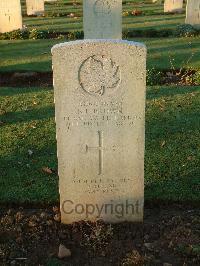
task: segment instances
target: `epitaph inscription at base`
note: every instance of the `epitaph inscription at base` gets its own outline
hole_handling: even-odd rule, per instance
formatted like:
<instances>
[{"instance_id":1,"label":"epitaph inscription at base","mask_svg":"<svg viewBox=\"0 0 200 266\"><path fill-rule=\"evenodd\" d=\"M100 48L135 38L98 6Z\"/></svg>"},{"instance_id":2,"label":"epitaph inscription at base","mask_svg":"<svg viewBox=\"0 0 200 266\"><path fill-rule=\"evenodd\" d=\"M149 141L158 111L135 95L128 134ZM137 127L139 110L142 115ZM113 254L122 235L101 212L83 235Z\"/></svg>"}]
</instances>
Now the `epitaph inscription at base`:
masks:
<instances>
[{"instance_id":1,"label":"epitaph inscription at base","mask_svg":"<svg viewBox=\"0 0 200 266\"><path fill-rule=\"evenodd\" d=\"M107 222L142 221L143 217L144 183L144 127L145 105L145 78L146 49L143 44L124 41L88 40L61 44L52 48L56 113L57 139L58 158L59 166L61 214L63 223L70 223L82 220L95 220L102 219Z\"/></svg>"}]
</instances>

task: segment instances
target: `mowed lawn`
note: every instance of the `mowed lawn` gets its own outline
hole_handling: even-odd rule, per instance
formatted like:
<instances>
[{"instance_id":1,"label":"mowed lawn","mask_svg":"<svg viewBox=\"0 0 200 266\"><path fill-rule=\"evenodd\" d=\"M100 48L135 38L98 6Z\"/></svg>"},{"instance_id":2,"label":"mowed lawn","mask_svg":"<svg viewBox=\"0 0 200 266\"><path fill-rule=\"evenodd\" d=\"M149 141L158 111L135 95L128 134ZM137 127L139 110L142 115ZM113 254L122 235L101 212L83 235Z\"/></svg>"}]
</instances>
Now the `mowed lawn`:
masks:
<instances>
[{"instance_id":1,"label":"mowed lawn","mask_svg":"<svg viewBox=\"0 0 200 266\"><path fill-rule=\"evenodd\" d=\"M45 88L0 88L0 139L1 143L0 156L0 171L1 175L0 184L0 201L6 203L21 203L25 202L38 203L54 203L59 200L58 189L55 125L54 117L53 90ZM145 201L151 200L155 201L159 200L166 201L197 202L200 197L199 183L200 173L200 145L199 141L200 137L200 120L199 113L200 91L199 87L158 86L147 88L147 95L146 120L146 142L145 165Z\"/></svg>"},{"instance_id":2,"label":"mowed lawn","mask_svg":"<svg viewBox=\"0 0 200 266\"><path fill-rule=\"evenodd\" d=\"M0 202L5 204L14 203L18 204L23 203L54 203L59 201L57 167L55 121L53 97L53 88L9 88L5 87L0 89ZM200 130L199 104L200 100L200 87L186 86L163 86L147 87L146 118L146 141L145 164L145 201L161 201L198 202L200 197L199 183L200 173ZM148 69L152 68L164 70L174 68L200 68L200 38L195 36L190 38L137 38L133 41L144 42L148 47L147 65ZM66 40L59 39L57 40L24 40L0 41L0 71L35 71L42 72L51 71L52 67L51 58L51 46ZM56 4L45 4L45 17L23 17L23 24L29 28L36 28L42 30L67 31L72 30L83 30L82 19L82 1L59 0ZM143 14L139 16L123 16L123 28L142 30L151 29L170 29L184 23L185 14L163 14L163 4L157 4L141 3L141 0L130 0L123 3L123 11L141 10ZM67 18L66 13L75 13L75 18ZM64 12L64 16L51 17ZM25 8L23 4L23 12L25 15Z\"/></svg>"},{"instance_id":3,"label":"mowed lawn","mask_svg":"<svg viewBox=\"0 0 200 266\"><path fill-rule=\"evenodd\" d=\"M184 23L185 17L185 4L184 6L183 13L179 14L164 14L164 4L156 3L150 3L150 1L123 1L123 28L135 29L138 30L154 28L155 29L170 29L174 28L178 25ZM45 3L45 17L27 17L26 12L26 7L24 1L22 1L23 5L22 8L24 17L23 19L23 23L26 27L31 28L36 28L42 30L53 30L57 31L82 30L83 28L83 10L82 1L77 1L61 0L54 3ZM135 10L143 12L138 16L132 16L130 13ZM74 17L70 18L69 15L73 12ZM126 12L129 12L129 15L127 16Z\"/></svg>"},{"instance_id":4,"label":"mowed lawn","mask_svg":"<svg viewBox=\"0 0 200 266\"><path fill-rule=\"evenodd\" d=\"M156 38L149 38L133 39L136 41L144 42L146 45L148 50L147 63L147 68L166 69L171 69L172 67L179 68L199 68L200 64L200 37L192 37L190 38L164 38L160 39ZM52 46L56 44L65 41L63 40L19 40L17 41L0 41L0 71L41 71L39 72L51 71L52 67L51 58L51 50Z\"/></svg>"}]
</instances>

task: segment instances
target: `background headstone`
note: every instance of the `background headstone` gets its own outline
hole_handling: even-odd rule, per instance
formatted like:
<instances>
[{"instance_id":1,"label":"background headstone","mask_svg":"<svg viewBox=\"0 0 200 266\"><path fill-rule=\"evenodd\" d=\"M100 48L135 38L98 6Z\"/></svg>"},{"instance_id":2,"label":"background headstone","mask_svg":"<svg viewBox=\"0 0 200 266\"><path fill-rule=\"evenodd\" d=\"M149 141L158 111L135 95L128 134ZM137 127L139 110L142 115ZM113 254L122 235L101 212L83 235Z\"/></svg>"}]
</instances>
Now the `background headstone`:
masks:
<instances>
[{"instance_id":1,"label":"background headstone","mask_svg":"<svg viewBox=\"0 0 200 266\"><path fill-rule=\"evenodd\" d=\"M27 14L28 15L40 15L44 14L44 0L26 0Z\"/></svg>"},{"instance_id":2,"label":"background headstone","mask_svg":"<svg viewBox=\"0 0 200 266\"><path fill-rule=\"evenodd\" d=\"M0 0L0 31L1 33L8 32L22 28L22 17L20 0Z\"/></svg>"},{"instance_id":3,"label":"background headstone","mask_svg":"<svg viewBox=\"0 0 200 266\"><path fill-rule=\"evenodd\" d=\"M189 0L187 1L186 14L186 19L185 23L188 24L190 24L198 28L200 28L200 0Z\"/></svg>"},{"instance_id":4,"label":"background headstone","mask_svg":"<svg viewBox=\"0 0 200 266\"><path fill-rule=\"evenodd\" d=\"M122 39L122 0L83 0L83 8L84 14L83 18L84 30L84 39Z\"/></svg>"},{"instance_id":5,"label":"background headstone","mask_svg":"<svg viewBox=\"0 0 200 266\"><path fill-rule=\"evenodd\" d=\"M184 11L183 10L183 0L165 0L164 5L164 11L165 13L172 12L176 13Z\"/></svg>"},{"instance_id":6,"label":"background headstone","mask_svg":"<svg viewBox=\"0 0 200 266\"><path fill-rule=\"evenodd\" d=\"M53 59L57 135L57 143L59 168L60 188L61 214L63 223L70 223L82 220L95 220L100 218L107 222L142 221L143 217L144 183L144 132L146 65L146 49L143 44L117 40L87 40L66 43L54 46L52 50ZM87 215L87 206L91 214ZM102 208L101 216L98 210Z\"/></svg>"}]
</instances>

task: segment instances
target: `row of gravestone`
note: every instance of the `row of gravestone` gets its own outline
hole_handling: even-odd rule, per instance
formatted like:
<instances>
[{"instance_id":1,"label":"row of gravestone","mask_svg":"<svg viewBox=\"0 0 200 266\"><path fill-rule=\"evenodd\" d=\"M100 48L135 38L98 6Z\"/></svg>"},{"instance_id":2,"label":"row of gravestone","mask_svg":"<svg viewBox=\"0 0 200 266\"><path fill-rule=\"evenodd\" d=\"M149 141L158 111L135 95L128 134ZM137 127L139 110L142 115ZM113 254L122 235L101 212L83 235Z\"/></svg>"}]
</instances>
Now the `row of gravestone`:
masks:
<instances>
[{"instance_id":1,"label":"row of gravestone","mask_svg":"<svg viewBox=\"0 0 200 266\"><path fill-rule=\"evenodd\" d=\"M92 33L95 38L106 38L110 33L111 28L112 30L112 34L114 38L121 38L121 34L122 33L118 34L118 30L121 26L122 0L84 0L84 30L86 38ZM20 0L0 0L0 31L1 33L23 28L22 27L22 17ZM187 0L186 17L186 24L190 24L195 26L200 27L200 0ZM28 15L36 15L44 13L44 0L26 0L27 12ZM183 4L183 0L165 0L164 7L164 12L177 12L182 11ZM98 29L104 29L101 33ZM50 2L55 0L45 0Z\"/></svg>"},{"instance_id":2,"label":"row of gravestone","mask_svg":"<svg viewBox=\"0 0 200 266\"><path fill-rule=\"evenodd\" d=\"M93 221L101 219L107 222L121 222L126 221L137 222L143 220L144 191L144 151L145 129L146 56L146 48L143 44L119 40L122 34L121 17L122 6L121 1L103 1L87 0L84 6L84 20L89 20L87 32L87 40L71 42L56 45L52 48L55 104L56 131L61 212L62 223L70 223L83 220Z\"/></svg>"},{"instance_id":3,"label":"row of gravestone","mask_svg":"<svg viewBox=\"0 0 200 266\"><path fill-rule=\"evenodd\" d=\"M19 0L0 0L0 31L1 33L6 32L8 32L19 29L22 29L22 20L21 1ZM44 2L54 2L58 0L26 0L26 5L27 15L31 16L32 15L42 15L44 12Z\"/></svg>"}]
</instances>

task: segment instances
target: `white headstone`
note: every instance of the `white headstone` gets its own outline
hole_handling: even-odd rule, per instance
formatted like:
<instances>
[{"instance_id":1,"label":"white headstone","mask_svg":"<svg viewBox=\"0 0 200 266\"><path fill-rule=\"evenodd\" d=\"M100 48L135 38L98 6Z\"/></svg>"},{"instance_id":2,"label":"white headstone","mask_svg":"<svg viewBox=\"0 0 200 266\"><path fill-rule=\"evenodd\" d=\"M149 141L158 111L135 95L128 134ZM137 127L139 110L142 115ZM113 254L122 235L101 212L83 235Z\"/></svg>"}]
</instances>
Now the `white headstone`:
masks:
<instances>
[{"instance_id":1,"label":"white headstone","mask_svg":"<svg viewBox=\"0 0 200 266\"><path fill-rule=\"evenodd\" d=\"M171 13L175 12L174 13L182 12L183 10L183 0L165 0L164 5L164 12L166 13L173 12Z\"/></svg>"},{"instance_id":2,"label":"white headstone","mask_svg":"<svg viewBox=\"0 0 200 266\"><path fill-rule=\"evenodd\" d=\"M22 17L20 0L0 0L0 31L1 33L8 32L22 28Z\"/></svg>"},{"instance_id":3,"label":"white headstone","mask_svg":"<svg viewBox=\"0 0 200 266\"><path fill-rule=\"evenodd\" d=\"M83 18L84 30L84 39L122 39L122 0L83 0L83 8L84 14Z\"/></svg>"},{"instance_id":4,"label":"white headstone","mask_svg":"<svg viewBox=\"0 0 200 266\"><path fill-rule=\"evenodd\" d=\"M200 0L189 0L187 1L186 14L186 19L185 23L188 24L190 24L198 28L200 28Z\"/></svg>"},{"instance_id":5,"label":"white headstone","mask_svg":"<svg viewBox=\"0 0 200 266\"><path fill-rule=\"evenodd\" d=\"M143 44L117 40L87 40L64 43L54 46L52 50L53 59L57 135L57 142L59 169L61 213L63 223L70 223L82 220L95 220L102 219L107 222L142 221L143 217L144 185L144 147L145 129L144 124L145 118L146 49Z\"/></svg>"},{"instance_id":6,"label":"white headstone","mask_svg":"<svg viewBox=\"0 0 200 266\"><path fill-rule=\"evenodd\" d=\"M26 0L27 14L28 15L40 15L44 14L44 0Z\"/></svg>"}]
</instances>

